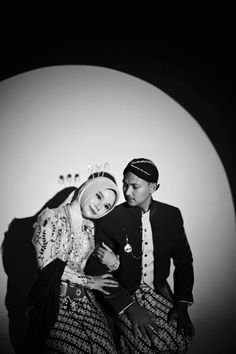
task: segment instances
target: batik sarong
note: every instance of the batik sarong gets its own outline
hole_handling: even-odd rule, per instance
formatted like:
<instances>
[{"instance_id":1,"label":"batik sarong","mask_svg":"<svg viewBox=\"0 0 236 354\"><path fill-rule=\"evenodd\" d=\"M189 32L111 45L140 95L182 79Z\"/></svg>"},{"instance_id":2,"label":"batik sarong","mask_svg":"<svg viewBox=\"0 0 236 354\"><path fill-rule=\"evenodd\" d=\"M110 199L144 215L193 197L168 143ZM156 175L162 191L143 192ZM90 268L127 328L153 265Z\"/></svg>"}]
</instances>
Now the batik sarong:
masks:
<instances>
[{"instance_id":1,"label":"batik sarong","mask_svg":"<svg viewBox=\"0 0 236 354\"><path fill-rule=\"evenodd\" d=\"M45 343L45 353L57 353L76 354L81 353L113 354L117 353L112 336L112 334L105 316L95 299L94 295L92 292L81 287L76 287L77 297L63 296L60 297L60 305L58 317L56 322L51 330Z\"/></svg>"},{"instance_id":2,"label":"batik sarong","mask_svg":"<svg viewBox=\"0 0 236 354\"><path fill-rule=\"evenodd\" d=\"M168 313L173 306L173 304L162 296L155 293L153 289L146 285L141 285L138 290L134 293L133 297L136 302L150 311L156 316L156 323L159 329L158 333L153 330L154 336L153 342L144 338L140 331L137 337L135 337L129 320L125 313L117 316L116 324L118 327L120 334L120 349L122 354L146 354L144 353L150 354L159 353L163 354L172 353L185 353L190 349L192 341L192 337L185 336L181 333L177 335L177 324L174 320L171 324L167 323L167 317Z\"/></svg>"}]
</instances>

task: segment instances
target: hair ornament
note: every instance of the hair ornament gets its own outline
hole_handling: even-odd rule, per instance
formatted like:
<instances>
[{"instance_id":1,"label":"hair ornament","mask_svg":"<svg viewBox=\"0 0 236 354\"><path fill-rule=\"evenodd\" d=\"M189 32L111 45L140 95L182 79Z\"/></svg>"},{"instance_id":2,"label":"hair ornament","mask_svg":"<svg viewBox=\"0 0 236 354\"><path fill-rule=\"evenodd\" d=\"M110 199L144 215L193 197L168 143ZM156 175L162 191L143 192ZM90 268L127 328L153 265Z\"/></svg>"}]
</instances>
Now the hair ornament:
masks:
<instances>
[{"instance_id":1,"label":"hair ornament","mask_svg":"<svg viewBox=\"0 0 236 354\"><path fill-rule=\"evenodd\" d=\"M88 167L89 176L93 177L92 178L100 176L103 177L105 172L111 171L110 170L110 166L108 162L104 162L106 163L101 163L93 165L94 164L89 164Z\"/></svg>"}]
</instances>

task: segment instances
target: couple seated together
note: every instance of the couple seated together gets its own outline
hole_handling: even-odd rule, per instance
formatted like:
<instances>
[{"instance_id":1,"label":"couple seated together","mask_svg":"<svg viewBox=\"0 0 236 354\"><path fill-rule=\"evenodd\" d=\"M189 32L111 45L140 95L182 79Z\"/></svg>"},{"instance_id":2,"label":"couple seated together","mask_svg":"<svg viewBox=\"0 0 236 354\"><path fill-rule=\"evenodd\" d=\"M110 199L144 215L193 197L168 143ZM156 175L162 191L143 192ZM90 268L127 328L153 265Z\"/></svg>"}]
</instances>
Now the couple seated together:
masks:
<instances>
[{"instance_id":1,"label":"couple seated together","mask_svg":"<svg viewBox=\"0 0 236 354\"><path fill-rule=\"evenodd\" d=\"M135 158L128 163L123 172L123 194L126 201L118 205L119 193L115 178L108 172L93 173L80 187L76 189L70 202L53 209L46 208L40 214L34 226L33 244L35 248L38 265L38 274L29 296L26 314L30 320L25 342L25 353L149 353L186 353L190 349L194 334L194 329L187 309L193 302L192 290L194 281L192 252L185 233L183 220L180 210L176 207L153 199L153 195L159 188L159 172L154 162L146 158ZM173 290L168 283L171 261L174 265L173 282Z\"/></svg>"}]
</instances>

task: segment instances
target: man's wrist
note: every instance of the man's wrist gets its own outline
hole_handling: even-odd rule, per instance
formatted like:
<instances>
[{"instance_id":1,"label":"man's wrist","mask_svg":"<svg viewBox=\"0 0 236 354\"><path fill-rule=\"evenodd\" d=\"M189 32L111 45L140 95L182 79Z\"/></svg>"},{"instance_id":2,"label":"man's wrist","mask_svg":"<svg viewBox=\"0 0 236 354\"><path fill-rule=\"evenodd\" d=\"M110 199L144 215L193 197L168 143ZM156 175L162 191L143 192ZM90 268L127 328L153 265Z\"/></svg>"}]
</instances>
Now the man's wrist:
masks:
<instances>
[{"instance_id":1,"label":"man's wrist","mask_svg":"<svg viewBox=\"0 0 236 354\"><path fill-rule=\"evenodd\" d=\"M178 310L183 311L188 311L188 306L189 306L188 302L181 301L177 301L179 302L176 302L175 306Z\"/></svg>"},{"instance_id":2,"label":"man's wrist","mask_svg":"<svg viewBox=\"0 0 236 354\"><path fill-rule=\"evenodd\" d=\"M107 265L107 266L110 271L114 271L118 269L120 264L119 256L117 256L115 262L112 264Z\"/></svg>"},{"instance_id":3,"label":"man's wrist","mask_svg":"<svg viewBox=\"0 0 236 354\"><path fill-rule=\"evenodd\" d=\"M118 313L121 314L122 314L130 308L135 302L134 301L129 304Z\"/></svg>"}]
</instances>

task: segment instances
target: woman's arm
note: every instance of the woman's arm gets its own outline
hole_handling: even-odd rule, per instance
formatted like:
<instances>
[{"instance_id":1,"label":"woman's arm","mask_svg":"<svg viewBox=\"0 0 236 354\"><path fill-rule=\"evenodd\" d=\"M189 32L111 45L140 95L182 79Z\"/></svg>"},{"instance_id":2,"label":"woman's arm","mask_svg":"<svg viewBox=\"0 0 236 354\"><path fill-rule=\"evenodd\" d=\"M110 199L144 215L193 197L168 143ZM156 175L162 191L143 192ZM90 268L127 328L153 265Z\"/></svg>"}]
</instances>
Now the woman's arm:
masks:
<instances>
[{"instance_id":1,"label":"woman's arm","mask_svg":"<svg viewBox=\"0 0 236 354\"><path fill-rule=\"evenodd\" d=\"M42 211L38 217L37 221L34 225L35 231L32 239L32 243L34 244L39 265L40 269L44 268L48 264L56 258L59 250L57 237L58 227L58 220L53 210L47 208Z\"/></svg>"},{"instance_id":2,"label":"woman's arm","mask_svg":"<svg viewBox=\"0 0 236 354\"><path fill-rule=\"evenodd\" d=\"M107 295L111 294L107 291L107 288L105 291L104 287L117 287L118 285L117 281L113 279L111 274L105 274L98 276L90 276L77 272L66 266L65 268L61 279L75 285L80 285L91 290L96 290L100 291L105 294Z\"/></svg>"},{"instance_id":3,"label":"woman's arm","mask_svg":"<svg viewBox=\"0 0 236 354\"><path fill-rule=\"evenodd\" d=\"M35 230L32 241L35 247L38 261L40 269L44 268L48 264L57 258L62 258L60 253L60 243L59 232L58 219L53 210L46 208L48 209L43 210L34 226ZM106 287L117 287L118 283L114 280L110 274L105 274L97 276L87 276L82 273L73 270L68 266L66 266L63 273L61 280L65 281L69 281L70 283L80 285L90 289L98 290L102 292L107 295L111 294L103 288Z\"/></svg>"}]
</instances>

